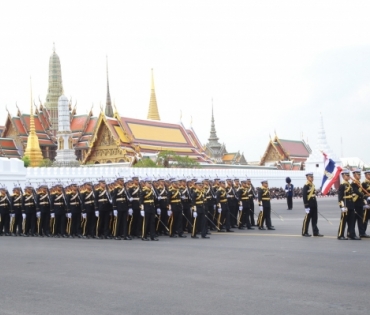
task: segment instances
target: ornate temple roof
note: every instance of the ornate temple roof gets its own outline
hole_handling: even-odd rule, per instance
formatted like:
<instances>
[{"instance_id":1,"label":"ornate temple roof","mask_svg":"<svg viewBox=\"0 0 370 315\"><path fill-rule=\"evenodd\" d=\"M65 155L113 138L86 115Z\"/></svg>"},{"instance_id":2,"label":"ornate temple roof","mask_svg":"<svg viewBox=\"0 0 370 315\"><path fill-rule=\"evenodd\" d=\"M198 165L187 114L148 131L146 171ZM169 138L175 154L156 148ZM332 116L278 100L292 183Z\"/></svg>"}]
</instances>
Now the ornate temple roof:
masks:
<instances>
[{"instance_id":1,"label":"ornate temple roof","mask_svg":"<svg viewBox=\"0 0 370 315\"><path fill-rule=\"evenodd\" d=\"M20 154L15 143L13 139L5 138L0 138L0 155L1 157L16 158L20 158Z\"/></svg>"}]
</instances>

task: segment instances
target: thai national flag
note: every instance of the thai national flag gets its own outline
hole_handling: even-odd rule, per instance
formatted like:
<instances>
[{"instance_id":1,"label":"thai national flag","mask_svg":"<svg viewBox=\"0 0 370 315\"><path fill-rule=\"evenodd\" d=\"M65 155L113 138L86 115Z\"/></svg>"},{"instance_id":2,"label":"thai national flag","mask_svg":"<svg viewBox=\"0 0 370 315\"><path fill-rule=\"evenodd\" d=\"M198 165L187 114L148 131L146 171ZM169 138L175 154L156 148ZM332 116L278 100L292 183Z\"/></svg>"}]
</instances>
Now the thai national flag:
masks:
<instances>
[{"instance_id":1,"label":"thai national flag","mask_svg":"<svg viewBox=\"0 0 370 315\"><path fill-rule=\"evenodd\" d=\"M338 167L335 162L331 159L324 153L323 152L324 158L324 169L325 167L321 188L322 194L325 195L328 193L330 189L337 180L340 173L341 173L342 169L339 165Z\"/></svg>"}]
</instances>

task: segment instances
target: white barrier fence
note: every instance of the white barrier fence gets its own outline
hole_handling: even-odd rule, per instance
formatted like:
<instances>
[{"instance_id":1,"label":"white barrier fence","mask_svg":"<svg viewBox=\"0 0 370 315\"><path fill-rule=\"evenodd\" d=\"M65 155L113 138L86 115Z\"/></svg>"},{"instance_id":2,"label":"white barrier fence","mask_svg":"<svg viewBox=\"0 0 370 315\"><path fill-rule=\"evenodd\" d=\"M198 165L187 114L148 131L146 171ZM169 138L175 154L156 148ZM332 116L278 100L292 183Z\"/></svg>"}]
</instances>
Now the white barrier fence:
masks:
<instances>
[{"instance_id":1,"label":"white barrier fence","mask_svg":"<svg viewBox=\"0 0 370 315\"><path fill-rule=\"evenodd\" d=\"M50 185L58 182L66 184L73 182L81 183L87 181L97 182L98 180L103 178L109 181L113 180L118 176L129 178L135 175L141 178L150 177L184 177L188 178L192 177L199 178L207 177L211 179L218 177L225 178L227 177L243 179L250 177L255 187L260 185L261 180L268 179L270 187L285 187L285 177L290 177L295 187L303 187L306 181L305 171L292 171L274 170L252 169L247 170L231 169L191 169L169 168L138 168L116 167L89 167L71 168L65 167L25 168L22 161L16 159L0 158L0 184L4 185L10 190L18 183L23 187L28 183L35 185L45 183ZM315 185L318 189L321 185L322 173L314 172L315 180Z\"/></svg>"}]
</instances>

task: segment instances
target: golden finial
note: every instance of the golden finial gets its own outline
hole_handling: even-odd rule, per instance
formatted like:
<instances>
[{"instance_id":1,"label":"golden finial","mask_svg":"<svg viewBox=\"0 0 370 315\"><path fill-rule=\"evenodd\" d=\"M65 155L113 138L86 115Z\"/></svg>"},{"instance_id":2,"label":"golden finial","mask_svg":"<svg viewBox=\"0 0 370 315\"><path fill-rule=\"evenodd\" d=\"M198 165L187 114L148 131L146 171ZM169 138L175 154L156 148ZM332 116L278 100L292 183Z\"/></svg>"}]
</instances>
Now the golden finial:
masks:
<instances>
[{"instance_id":1,"label":"golden finial","mask_svg":"<svg viewBox=\"0 0 370 315\"><path fill-rule=\"evenodd\" d=\"M151 69L151 93L149 107L147 118L147 119L156 120L160 120L157 103L155 91L154 82L154 78L153 69Z\"/></svg>"}]
</instances>

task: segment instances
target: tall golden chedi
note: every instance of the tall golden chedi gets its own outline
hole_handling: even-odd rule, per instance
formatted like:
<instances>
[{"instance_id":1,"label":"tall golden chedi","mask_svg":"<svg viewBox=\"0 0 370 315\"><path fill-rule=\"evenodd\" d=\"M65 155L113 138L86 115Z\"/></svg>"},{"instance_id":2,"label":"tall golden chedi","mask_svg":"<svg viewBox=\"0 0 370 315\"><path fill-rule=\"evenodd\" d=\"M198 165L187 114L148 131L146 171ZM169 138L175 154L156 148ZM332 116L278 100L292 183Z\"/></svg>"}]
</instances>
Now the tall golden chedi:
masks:
<instances>
[{"instance_id":1,"label":"tall golden chedi","mask_svg":"<svg viewBox=\"0 0 370 315\"><path fill-rule=\"evenodd\" d=\"M31 102L30 123L30 130L27 141L27 146L25 151L24 156L27 156L30 160L30 166L33 167L38 167L43 159L42 151L41 151L38 138L35 129L34 117L33 113L32 88L31 89Z\"/></svg>"},{"instance_id":2,"label":"tall golden chedi","mask_svg":"<svg viewBox=\"0 0 370 315\"><path fill-rule=\"evenodd\" d=\"M154 81L153 70L152 68L151 87L151 93L149 107L147 118L147 119L154 120L160 120L156 97L154 85Z\"/></svg>"},{"instance_id":3,"label":"tall golden chedi","mask_svg":"<svg viewBox=\"0 0 370 315\"><path fill-rule=\"evenodd\" d=\"M49 82L48 91L46 99L45 106L50 113L51 129L55 137L58 130L58 100L61 95L63 95L63 90L61 70L61 66L59 57L55 51L55 44L53 47L53 52L49 60Z\"/></svg>"}]
</instances>

